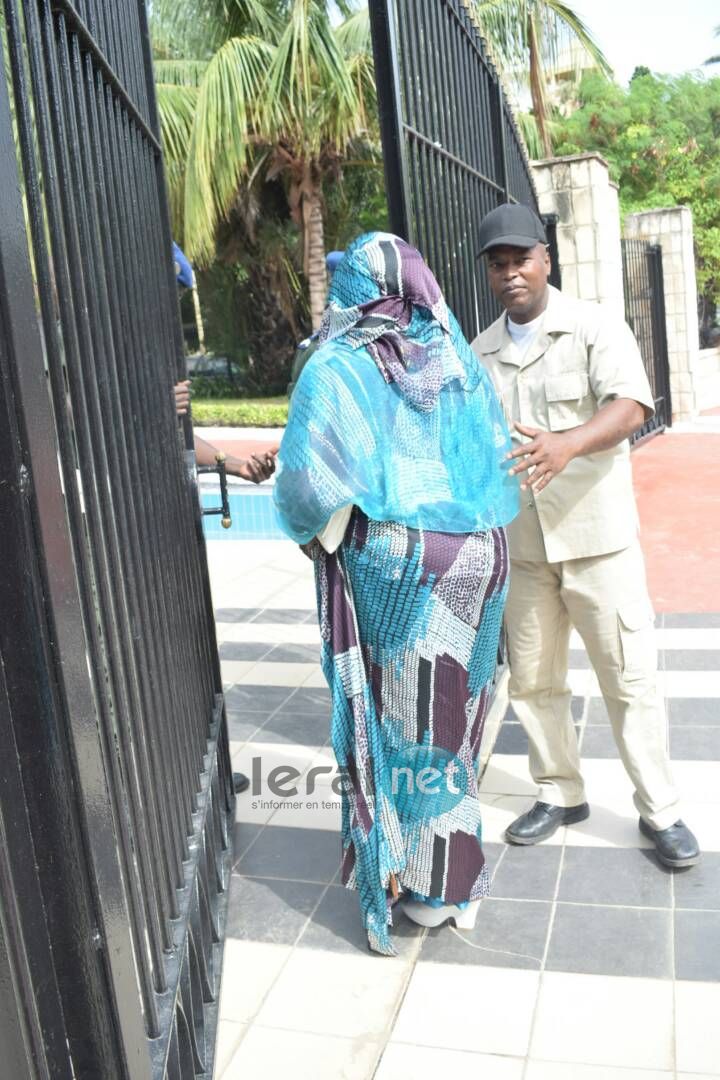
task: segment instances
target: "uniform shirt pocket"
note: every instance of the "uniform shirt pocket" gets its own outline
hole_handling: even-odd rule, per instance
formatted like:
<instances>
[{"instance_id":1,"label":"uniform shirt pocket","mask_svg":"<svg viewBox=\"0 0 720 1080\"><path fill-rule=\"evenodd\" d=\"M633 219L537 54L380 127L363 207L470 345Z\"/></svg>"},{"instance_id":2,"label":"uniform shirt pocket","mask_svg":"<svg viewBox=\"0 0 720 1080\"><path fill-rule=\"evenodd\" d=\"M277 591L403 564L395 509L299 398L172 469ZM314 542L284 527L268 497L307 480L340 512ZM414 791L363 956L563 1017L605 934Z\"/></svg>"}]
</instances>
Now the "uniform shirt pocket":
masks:
<instances>
[{"instance_id":1,"label":"uniform shirt pocket","mask_svg":"<svg viewBox=\"0 0 720 1080\"><path fill-rule=\"evenodd\" d=\"M618 623L624 678L631 681L654 675L657 668L657 658L654 625L654 612L649 602L643 600L624 603L618 609Z\"/></svg>"},{"instance_id":2,"label":"uniform shirt pocket","mask_svg":"<svg viewBox=\"0 0 720 1080\"><path fill-rule=\"evenodd\" d=\"M595 413L595 400L590 391L588 373L581 371L574 371L545 376L544 387L547 409L549 431L561 431L573 428L589 420Z\"/></svg>"}]
</instances>

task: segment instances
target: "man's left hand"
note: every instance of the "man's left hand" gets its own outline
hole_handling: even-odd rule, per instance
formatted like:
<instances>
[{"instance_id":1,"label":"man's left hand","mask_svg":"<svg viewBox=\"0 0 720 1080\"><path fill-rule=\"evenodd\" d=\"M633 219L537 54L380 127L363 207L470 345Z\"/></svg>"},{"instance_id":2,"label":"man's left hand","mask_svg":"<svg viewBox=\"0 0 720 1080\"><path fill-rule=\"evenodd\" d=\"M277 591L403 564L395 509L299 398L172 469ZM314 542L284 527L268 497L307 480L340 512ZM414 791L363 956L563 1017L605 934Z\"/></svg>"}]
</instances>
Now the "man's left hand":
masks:
<instances>
[{"instance_id":1,"label":"man's left hand","mask_svg":"<svg viewBox=\"0 0 720 1080\"><path fill-rule=\"evenodd\" d=\"M543 490L553 478L561 472L575 455L569 432L553 433L515 423L515 429L530 440L507 454L507 460L523 459L509 470L511 476L533 469L532 474L521 483L521 488L525 490L531 487L535 495Z\"/></svg>"}]
</instances>

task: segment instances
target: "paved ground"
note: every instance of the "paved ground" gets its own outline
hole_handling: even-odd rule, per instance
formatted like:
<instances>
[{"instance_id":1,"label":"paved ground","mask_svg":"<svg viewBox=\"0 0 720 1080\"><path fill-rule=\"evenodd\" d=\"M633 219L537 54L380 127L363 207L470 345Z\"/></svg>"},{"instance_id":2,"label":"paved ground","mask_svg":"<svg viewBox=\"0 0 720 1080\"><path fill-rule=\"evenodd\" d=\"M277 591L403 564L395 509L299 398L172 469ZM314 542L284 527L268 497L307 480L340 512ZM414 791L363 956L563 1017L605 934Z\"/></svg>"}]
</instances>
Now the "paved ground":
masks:
<instances>
[{"instance_id":1,"label":"paved ground","mask_svg":"<svg viewBox=\"0 0 720 1080\"><path fill-rule=\"evenodd\" d=\"M675 612L659 603L658 627L663 686L668 704L670 745L687 821L696 829L706 853L701 866L674 875L659 868L638 830L627 780L615 752L601 700L579 640L573 642L571 680L592 814L587 822L559 832L550 843L529 850L505 847L502 830L532 799L522 728L508 715L482 786L486 848L494 884L473 932L423 931L401 919L394 933L401 955L393 960L368 954L354 895L338 885L339 805L328 775L321 775L311 792L299 777L296 796L280 799L267 790L267 775L276 765L293 766L300 774L333 761L327 744L329 696L318 667L318 639L310 565L292 545L282 542L224 541L209 545L234 765L256 779L256 790L239 795L216 1077L315 1080L420 1080L461 1071L485 1080L683 1080L720 1075L720 676L720 604L706 608L718 572L700 558L687 575L701 575L706 586L689 605L674 591ZM664 482L679 434L656 440L634 456L645 465L644 543L652 533L652 459L657 460L656 483ZM678 501L678 536L691 548Z\"/></svg>"}]
</instances>

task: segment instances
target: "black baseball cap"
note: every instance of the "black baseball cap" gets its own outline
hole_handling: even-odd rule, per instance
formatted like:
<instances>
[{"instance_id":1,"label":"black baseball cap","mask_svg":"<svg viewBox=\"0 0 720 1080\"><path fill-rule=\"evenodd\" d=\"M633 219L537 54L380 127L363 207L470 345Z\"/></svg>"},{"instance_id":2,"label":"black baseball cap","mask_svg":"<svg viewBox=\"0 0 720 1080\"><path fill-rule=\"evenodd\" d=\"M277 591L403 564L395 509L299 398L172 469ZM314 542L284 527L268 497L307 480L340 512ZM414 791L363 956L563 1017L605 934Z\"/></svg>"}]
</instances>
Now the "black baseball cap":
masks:
<instances>
[{"instance_id":1,"label":"black baseball cap","mask_svg":"<svg viewBox=\"0 0 720 1080\"><path fill-rule=\"evenodd\" d=\"M492 248L505 245L522 248L531 248L539 243L547 244L547 238L543 224L534 212L524 204L507 204L502 205L488 213L481 222L479 231L480 255Z\"/></svg>"}]
</instances>

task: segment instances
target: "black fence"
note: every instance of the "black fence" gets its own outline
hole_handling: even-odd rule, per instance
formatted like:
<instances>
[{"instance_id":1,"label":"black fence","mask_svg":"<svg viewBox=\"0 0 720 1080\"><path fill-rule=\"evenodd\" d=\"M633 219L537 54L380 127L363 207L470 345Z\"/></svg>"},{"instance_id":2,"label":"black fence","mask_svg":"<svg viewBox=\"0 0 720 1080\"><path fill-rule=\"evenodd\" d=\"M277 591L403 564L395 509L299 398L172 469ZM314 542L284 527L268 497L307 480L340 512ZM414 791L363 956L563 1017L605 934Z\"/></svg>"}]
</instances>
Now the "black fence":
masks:
<instances>
[{"instance_id":1,"label":"black fence","mask_svg":"<svg viewBox=\"0 0 720 1080\"><path fill-rule=\"evenodd\" d=\"M476 239L482 216L503 202L522 202L537 211L537 200L524 146L482 37L462 0L369 0L391 229L417 246L433 270L466 335L471 339L499 315L500 309L490 292ZM555 219L547 221L551 252L554 248ZM553 284L559 284L559 272L554 268Z\"/></svg>"},{"instance_id":2,"label":"black fence","mask_svg":"<svg viewBox=\"0 0 720 1080\"><path fill-rule=\"evenodd\" d=\"M182 365L182 345L143 0L3 0L0 88L0 687L0 1039L3 1076L94 1080L211 1075L233 799L217 652L198 503L171 394Z\"/></svg>"},{"instance_id":3,"label":"black fence","mask_svg":"<svg viewBox=\"0 0 720 1080\"><path fill-rule=\"evenodd\" d=\"M662 246L635 239L624 239L622 243L624 293L625 297L626 319L637 340L651 387L655 403L655 414L630 440L634 442L672 425L672 410L662 260Z\"/></svg>"}]
</instances>

